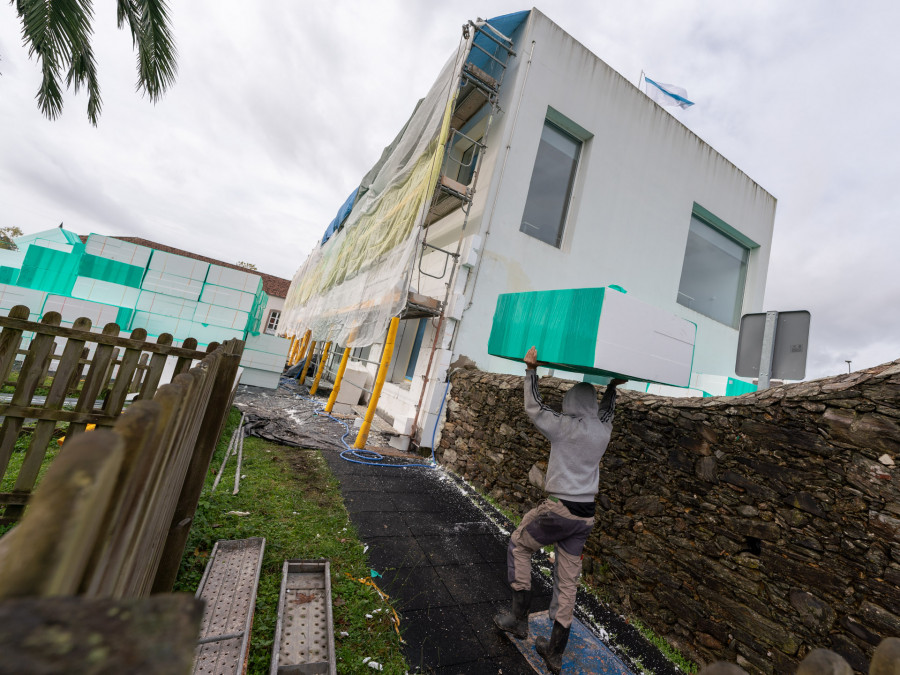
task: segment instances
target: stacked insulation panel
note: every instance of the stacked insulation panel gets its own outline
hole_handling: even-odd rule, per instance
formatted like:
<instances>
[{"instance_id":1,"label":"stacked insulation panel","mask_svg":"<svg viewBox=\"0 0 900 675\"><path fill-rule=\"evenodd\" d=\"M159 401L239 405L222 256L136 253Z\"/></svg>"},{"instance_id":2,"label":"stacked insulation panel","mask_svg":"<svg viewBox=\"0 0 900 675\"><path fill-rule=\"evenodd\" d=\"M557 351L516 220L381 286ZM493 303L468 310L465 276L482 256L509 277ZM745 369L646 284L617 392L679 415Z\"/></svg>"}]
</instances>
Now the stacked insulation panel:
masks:
<instances>
[{"instance_id":1,"label":"stacked insulation panel","mask_svg":"<svg viewBox=\"0 0 900 675\"><path fill-rule=\"evenodd\" d=\"M71 294L75 298L120 308L116 321L124 331L129 329L146 267L153 249L94 234L88 237Z\"/></svg>"},{"instance_id":2,"label":"stacked insulation panel","mask_svg":"<svg viewBox=\"0 0 900 675\"><path fill-rule=\"evenodd\" d=\"M499 295L488 346L488 354L520 362L530 346L536 346L540 362L554 369L600 376L616 377L681 387L690 386L696 331L694 323L638 300L615 287L603 287L503 294Z\"/></svg>"},{"instance_id":3,"label":"stacked insulation panel","mask_svg":"<svg viewBox=\"0 0 900 675\"><path fill-rule=\"evenodd\" d=\"M153 249L142 281L131 329L142 327L151 335L169 333L182 341L188 337L196 338L199 344L207 344L213 341L222 341L236 336L232 334L211 336L198 334L194 329L193 317L210 263Z\"/></svg>"},{"instance_id":4,"label":"stacked insulation panel","mask_svg":"<svg viewBox=\"0 0 900 675\"><path fill-rule=\"evenodd\" d=\"M15 240L20 251L11 253L18 253L22 255L20 267L15 283L23 287L63 295L70 294L78 273L78 265L85 246L77 235L58 228Z\"/></svg>"},{"instance_id":5,"label":"stacked insulation panel","mask_svg":"<svg viewBox=\"0 0 900 675\"><path fill-rule=\"evenodd\" d=\"M0 250L0 309L5 315L15 305L23 304L31 308L30 320L38 321L48 311L61 312L63 326L71 326L76 317L85 316L92 320L92 330L100 332L107 323L116 322L125 335L135 328L144 328L152 338L164 333L172 334L177 344L192 336L201 346L234 338L249 339L244 359L245 379L258 386L276 386L285 363L289 341L259 334L268 296L264 293L261 276L92 233L84 243L73 233L58 228L14 239L18 250Z\"/></svg>"},{"instance_id":6,"label":"stacked insulation panel","mask_svg":"<svg viewBox=\"0 0 900 675\"><path fill-rule=\"evenodd\" d=\"M270 388L276 388L286 362L290 340L270 335L259 334L248 336L246 340L241 365L244 369L241 379L242 384Z\"/></svg>"}]
</instances>

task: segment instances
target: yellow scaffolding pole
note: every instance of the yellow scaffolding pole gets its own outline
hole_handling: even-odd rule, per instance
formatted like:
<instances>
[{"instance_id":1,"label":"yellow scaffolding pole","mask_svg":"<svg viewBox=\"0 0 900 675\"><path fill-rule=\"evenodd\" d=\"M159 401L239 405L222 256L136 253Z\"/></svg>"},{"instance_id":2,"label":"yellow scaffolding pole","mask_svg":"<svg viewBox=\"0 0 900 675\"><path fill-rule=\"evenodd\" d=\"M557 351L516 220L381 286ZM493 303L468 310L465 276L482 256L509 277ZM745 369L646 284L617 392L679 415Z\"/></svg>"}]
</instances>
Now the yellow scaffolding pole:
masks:
<instances>
[{"instance_id":1,"label":"yellow scaffolding pole","mask_svg":"<svg viewBox=\"0 0 900 675\"><path fill-rule=\"evenodd\" d=\"M300 361L301 355L301 351L305 343L305 334L298 338L294 346L291 356L290 364L291 366L295 365Z\"/></svg>"},{"instance_id":2,"label":"yellow scaffolding pole","mask_svg":"<svg viewBox=\"0 0 900 675\"><path fill-rule=\"evenodd\" d=\"M307 330L300 341L294 363L298 363L304 359L306 354L306 350L309 344L311 334L311 330Z\"/></svg>"},{"instance_id":3,"label":"yellow scaffolding pole","mask_svg":"<svg viewBox=\"0 0 900 675\"><path fill-rule=\"evenodd\" d=\"M307 373L311 360L313 354L316 346L316 341L311 339L309 348L307 352L305 361L303 369L298 381L299 384L304 384L306 379Z\"/></svg>"},{"instance_id":4,"label":"yellow scaffolding pole","mask_svg":"<svg viewBox=\"0 0 900 675\"><path fill-rule=\"evenodd\" d=\"M399 318L394 316L391 320L387 338L384 348L380 365L372 395L367 410L366 415L353 447L355 449L364 449L371 425L391 360L394 344L399 323Z\"/></svg>"},{"instance_id":5,"label":"yellow scaffolding pole","mask_svg":"<svg viewBox=\"0 0 900 675\"><path fill-rule=\"evenodd\" d=\"M290 343L286 361L288 366L293 365L294 352L297 345L297 340L296 336L290 336Z\"/></svg>"},{"instance_id":6,"label":"yellow scaffolding pole","mask_svg":"<svg viewBox=\"0 0 900 675\"><path fill-rule=\"evenodd\" d=\"M317 390L330 350L332 344L329 340L325 345L313 384L309 392L309 396L314 396Z\"/></svg>"},{"instance_id":7,"label":"yellow scaffolding pole","mask_svg":"<svg viewBox=\"0 0 900 675\"><path fill-rule=\"evenodd\" d=\"M346 366L351 352L351 348L347 347L344 351L335 379L332 390L327 403L324 409L325 413L331 413L339 391Z\"/></svg>"}]
</instances>

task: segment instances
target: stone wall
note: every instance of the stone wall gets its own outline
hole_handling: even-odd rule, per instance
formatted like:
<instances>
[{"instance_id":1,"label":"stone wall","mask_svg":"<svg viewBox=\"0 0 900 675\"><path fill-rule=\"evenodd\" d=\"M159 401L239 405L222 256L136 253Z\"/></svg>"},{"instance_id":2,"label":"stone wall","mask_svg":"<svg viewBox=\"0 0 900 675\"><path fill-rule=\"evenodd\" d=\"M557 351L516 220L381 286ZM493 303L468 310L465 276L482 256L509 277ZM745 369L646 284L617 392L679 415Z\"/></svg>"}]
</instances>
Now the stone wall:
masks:
<instances>
[{"instance_id":1,"label":"stone wall","mask_svg":"<svg viewBox=\"0 0 900 675\"><path fill-rule=\"evenodd\" d=\"M753 673L789 673L812 648L827 647L844 656L856 670L866 672L873 648L883 637L900 636L900 469L900 366L900 362L830 379L794 384L733 398L673 399L621 391L612 440L601 466L597 523L585 551L585 575L615 609L639 618L701 664L718 659L736 661ZM437 454L440 461L513 511L523 513L544 496L529 480L539 482L550 448L523 413L522 378L464 369L453 374L447 417ZM557 408L571 382L546 377L540 384L544 401Z\"/></svg>"}]
</instances>

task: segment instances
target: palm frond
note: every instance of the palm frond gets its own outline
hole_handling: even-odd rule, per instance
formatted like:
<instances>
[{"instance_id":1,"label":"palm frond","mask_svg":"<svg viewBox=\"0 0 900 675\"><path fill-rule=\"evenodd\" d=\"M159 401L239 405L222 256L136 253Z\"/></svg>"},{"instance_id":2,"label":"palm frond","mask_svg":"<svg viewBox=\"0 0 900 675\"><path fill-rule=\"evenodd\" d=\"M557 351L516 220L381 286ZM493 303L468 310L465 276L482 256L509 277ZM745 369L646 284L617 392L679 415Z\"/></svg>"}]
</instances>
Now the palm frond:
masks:
<instances>
[{"instance_id":1,"label":"palm frond","mask_svg":"<svg viewBox=\"0 0 900 675\"><path fill-rule=\"evenodd\" d=\"M88 115L91 122L96 125L101 105L96 67L91 46L93 12L91 0L16 0L16 10L21 20L23 43L29 48L29 56L37 58L41 66L42 80L37 95L38 107L44 115L51 119L57 118L62 112L63 99L60 75L63 67L67 67L66 84L77 92L81 85L86 85L89 94Z\"/></svg>"},{"instance_id":2,"label":"palm frond","mask_svg":"<svg viewBox=\"0 0 900 675\"><path fill-rule=\"evenodd\" d=\"M120 30L127 23L131 33L133 42L133 46L137 45L138 39L137 31L140 25L140 19L138 9L135 0L117 0L117 26Z\"/></svg>"},{"instance_id":3,"label":"palm frond","mask_svg":"<svg viewBox=\"0 0 900 675\"><path fill-rule=\"evenodd\" d=\"M93 125L97 125L102 105L96 63L91 45L93 14L92 0L12 0L22 25L22 39L29 52L40 64L42 79L37 95L38 107L45 116L55 120L63 109L62 70L66 68L66 85L77 93L83 85L88 91L88 117ZM166 0L117 0L117 22L120 29L127 25L137 52L138 88L155 103L175 81L177 54Z\"/></svg>"},{"instance_id":4,"label":"palm frond","mask_svg":"<svg viewBox=\"0 0 900 675\"><path fill-rule=\"evenodd\" d=\"M139 19L139 25L137 29L138 71L138 80L136 89L149 96L150 100L155 103L162 97L168 87L174 83L177 71L177 51L169 20L169 10L165 0L132 0L136 8ZM132 34L135 35L135 28L132 24Z\"/></svg>"}]
</instances>

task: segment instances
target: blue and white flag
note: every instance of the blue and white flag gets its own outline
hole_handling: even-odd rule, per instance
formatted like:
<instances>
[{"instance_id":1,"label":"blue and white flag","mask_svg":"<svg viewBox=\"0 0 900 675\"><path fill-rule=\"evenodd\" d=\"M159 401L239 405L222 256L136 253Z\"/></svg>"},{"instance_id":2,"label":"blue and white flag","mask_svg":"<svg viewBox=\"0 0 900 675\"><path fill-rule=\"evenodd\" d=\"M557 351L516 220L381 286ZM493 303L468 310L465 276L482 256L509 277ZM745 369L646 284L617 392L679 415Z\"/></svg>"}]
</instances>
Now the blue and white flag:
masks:
<instances>
[{"instance_id":1,"label":"blue and white flag","mask_svg":"<svg viewBox=\"0 0 900 675\"><path fill-rule=\"evenodd\" d=\"M662 83L658 83L644 76L646 94L657 103L664 106L677 106L683 109L695 104L686 98L687 94L685 89L674 85Z\"/></svg>"}]
</instances>

